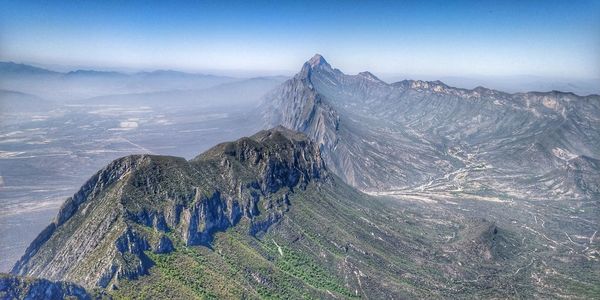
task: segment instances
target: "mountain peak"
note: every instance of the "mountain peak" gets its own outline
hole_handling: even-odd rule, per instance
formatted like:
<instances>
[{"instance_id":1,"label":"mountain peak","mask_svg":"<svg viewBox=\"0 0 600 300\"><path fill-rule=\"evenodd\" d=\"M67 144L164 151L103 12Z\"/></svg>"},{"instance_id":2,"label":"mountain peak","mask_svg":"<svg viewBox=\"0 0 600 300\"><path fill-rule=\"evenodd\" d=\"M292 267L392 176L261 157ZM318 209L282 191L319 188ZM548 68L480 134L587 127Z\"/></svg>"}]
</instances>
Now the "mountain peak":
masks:
<instances>
[{"instance_id":1,"label":"mountain peak","mask_svg":"<svg viewBox=\"0 0 600 300\"><path fill-rule=\"evenodd\" d=\"M99 287L104 288L118 284L121 279L134 279L147 274L151 264L146 252L165 253L173 251L173 238L189 245L211 245L215 233L239 225L251 235L266 231L272 225L278 222L289 209L288 194L306 189L312 184L323 186L331 181L318 148L303 134L278 126L235 141L219 144L190 161L178 157L147 155L132 155L114 161L87 181L77 193L63 204L57 217L33 242L11 271L15 275L37 276L53 280L66 280L75 282L89 288ZM73 242L87 239L95 242L97 246L88 248L85 244ZM100 254L95 249L109 249ZM90 233L88 228L100 228Z\"/></svg>"},{"instance_id":2,"label":"mountain peak","mask_svg":"<svg viewBox=\"0 0 600 300\"><path fill-rule=\"evenodd\" d=\"M310 81L310 76L315 70L328 71L332 71L331 65L326 61L324 57L319 54L315 54L311 59L305 62L301 70L295 77L302 80L306 80Z\"/></svg>"},{"instance_id":3,"label":"mountain peak","mask_svg":"<svg viewBox=\"0 0 600 300\"><path fill-rule=\"evenodd\" d=\"M127 75L125 74L113 71L105 71L87 70L80 69L66 73L66 76L105 76L109 77L111 76L126 77Z\"/></svg>"},{"instance_id":4,"label":"mountain peak","mask_svg":"<svg viewBox=\"0 0 600 300\"><path fill-rule=\"evenodd\" d=\"M319 54L315 54L308 62L308 63L311 67L315 67L323 65L325 65L329 66L328 62L327 62L323 56Z\"/></svg>"},{"instance_id":5,"label":"mountain peak","mask_svg":"<svg viewBox=\"0 0 600 300\"><path fill-rule=\"evenodd\" d=\"M381 80L373 74L371 72L367 71L363 71L363 72L358 73L358 75L371 81L381 82Z\"/></svg>"},{"instance_id":6,"label":"mountain peak","mask_svg":"<svg viewBox=\"0 0 600 300\"><path fill-rule=\"evenodd\" d=\"M304 133L292 130L285 127L281 125L275 127L270 129L260 131L251 137L253 139L260 142L264 141L268 139L279 139L279 140L283 139L291 141L304 142L309 142L308 137Z\"/></svg>"},{"instance_id":7,"label":"mountain peak","mask_svg":"<svg viewBox=\"0 0 600 300\"><path fill-rule=\"evenodd\" d=\"M10 74L23 74L38 75L42 74L43 75L48 75L57 74L59 73L49 70L29 65L19 63L9 62L0 62L0 71L3 75Z\"/></svg>"},{"instance_id":8,"label":"mountain peak","mask_svg":"<svg viewBox=\"0 0 600 300\"><path fill-rule=\"evenodd\" d=\"M306 184L313 179L319 181L327 177L327 172L324 165L319 148L303 133L291 130L281 125L271 129L261 131L250 137L242 138L236 141L223 143L212 148L195 158L195 162L217 160L222 161L223 159L243 165L248 169L260 175L267 186L264 190L275 191L284 186L293 187L299 183ZM279 174L289 174L283 179L274 176L272 172Z\"/></svg>"}]
</instances>

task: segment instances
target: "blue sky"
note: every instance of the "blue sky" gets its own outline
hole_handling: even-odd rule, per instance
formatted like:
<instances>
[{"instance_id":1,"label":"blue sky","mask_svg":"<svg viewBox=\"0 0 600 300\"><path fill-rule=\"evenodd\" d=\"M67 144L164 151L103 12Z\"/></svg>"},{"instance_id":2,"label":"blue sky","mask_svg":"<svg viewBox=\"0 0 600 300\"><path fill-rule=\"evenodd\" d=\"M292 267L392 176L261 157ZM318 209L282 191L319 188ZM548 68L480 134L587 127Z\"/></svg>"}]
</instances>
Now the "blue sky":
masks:
<instances>
[{"instance_id":1,"label":"blue sky","mask_svg":"<svg viewBox=\"0 0 600 300\"><path fill-rule=\"evenodd\" d=\"M162 68L192 71L254 72L268 74L291 74L316 52L323 54L331 64L349 73L369 70L377 74L410 74L428 76L462 76L473 75L496 76L529 75L555 77L600 78L600 1L313 1L160 1L0 1L0 60L60 66L129 70L144 70Z\"/></svg>"}]
</instances>

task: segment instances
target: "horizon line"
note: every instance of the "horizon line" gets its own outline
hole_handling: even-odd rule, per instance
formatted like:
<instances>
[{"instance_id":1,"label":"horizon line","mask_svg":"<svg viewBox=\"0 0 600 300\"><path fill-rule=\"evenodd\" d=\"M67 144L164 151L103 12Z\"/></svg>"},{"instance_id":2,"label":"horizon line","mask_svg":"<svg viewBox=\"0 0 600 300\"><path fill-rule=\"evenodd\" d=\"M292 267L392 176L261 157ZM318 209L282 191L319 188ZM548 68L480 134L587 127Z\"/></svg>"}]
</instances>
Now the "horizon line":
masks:
<instances>
[{"instance_id":1,"label":"horizon line","mask_svg":"<svg viewBox=\"0 0 600 300\"><path fill-rule=\"evenodd\" d=\"M142 73L165 72L173 72L191 75L198 75L243 78L270 77L289 77L293 76L300 71L302 65L299 66L297 70L275 70L253 69L231 69L227 68L219 69L186 69L167 67L150 67L146 68L124 67L101 67L97 65L78 65L47 63L41 63L36 61L0 60L0 63L9 63L33 67L53 72L66 74L81 71L86 71L104 73L118 73L126 75L133 75ZM461 74L445 74L390 72L375 72L365 69L362 71L345 73L351 75L356 75L361 72L369 72L379 77L388 78L386 81L393 77L405 76L404 80L413 80L434 81L438 79L503 79L523 77L542 79L565 80L600 80L600 77L580 77L574 76L570 77L562 76L541 75L521 73L517 74L501 74L495 75L471 73ZM428 79L416 79L420 77L428 77ZM317 53L314 55L319 55L327 61L325 57ZM403 80L393 79L397 82ZM331 67L338 69L334 66Z\"/></svg>"}]
</instances>

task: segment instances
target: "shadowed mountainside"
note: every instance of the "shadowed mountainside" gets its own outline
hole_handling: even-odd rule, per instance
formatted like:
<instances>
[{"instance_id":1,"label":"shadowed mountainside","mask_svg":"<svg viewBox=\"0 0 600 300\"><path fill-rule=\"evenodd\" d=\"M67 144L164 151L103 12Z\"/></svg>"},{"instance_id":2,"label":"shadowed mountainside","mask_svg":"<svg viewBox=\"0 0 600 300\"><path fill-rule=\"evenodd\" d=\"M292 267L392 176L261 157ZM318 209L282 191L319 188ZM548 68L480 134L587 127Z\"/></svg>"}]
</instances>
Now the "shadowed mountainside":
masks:
<instances>
[{"instance_id":1,"label":"shadowed mountainside","mask_svg":"<svg viewBox=\"0 0 600 300\"><path fill-rule=\"evenodd\" d=\"M449 211L434 209L425 212L359 193L328 171L317 147L302 134L279 127L236 141L218 145L189 161L180 158L144 155L130 156L114 161L91 178L78 193L66 201L54 222L40 234L13 269L14 274L72 281L89 288L106 288L112 296L171 297L263 298L286 296L294 298L309 295L320 298L388 297L437 297L462 294L466 291L473 296L514 295L506 286L527 282L529 278L511 275L523 260L519 255L521 250L513 234L484 219L465 217ZM519 288L520 293L534 294L535 290Z\"/></svg>"},{"instance_id":2,"label":"shadowed mountainside","mask_svg":"<svg viewBox=\"0 0 600 300\"><path fill-rule=\"evenodd\" d=\"M75 284L64 282L54 282L43 279L37 279L4 274L0 274L0 298L5 299L87 299L100 298L91 296L84 288Z\"/></svg>"},{"instance_id":3,"label":"shadowed mountainside","mask_svg":"<svg viewBox=\"0 0 600 300\"><path fill-rule=\"evenodd\" d=\"M510 94L481 87L469 90L450 87L439 81L428 82L408 80L387 84L369 72L347 75L332 67L320 55L316 55L305 63L299 73L264 98L260 108L268 126L280 125L304 132L319 145L328 168L346 182L370 194L389 197L388 201L410 206L422 211L443 211L476 218L485 218L512 232L517 240L510 247L522 247L528 254L521 256L526 263L510 262L519 265L514 274L536 279L525 285L539 296L553 290L553 297L597 297L600 255L598 228L600 212L600 132L600 95L582 96L557 91ZM527 294L516 288L514 297L522 297Z\"/></svg>"}]
</instances>

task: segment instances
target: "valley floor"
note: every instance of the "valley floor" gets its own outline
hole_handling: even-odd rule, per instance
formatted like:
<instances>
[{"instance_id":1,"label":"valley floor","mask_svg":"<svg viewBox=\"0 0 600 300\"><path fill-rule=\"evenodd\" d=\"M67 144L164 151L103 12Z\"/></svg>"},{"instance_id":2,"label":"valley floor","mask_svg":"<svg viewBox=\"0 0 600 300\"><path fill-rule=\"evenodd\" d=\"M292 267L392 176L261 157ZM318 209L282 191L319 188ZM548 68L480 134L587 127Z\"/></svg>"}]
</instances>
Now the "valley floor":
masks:
<instances>
[{"instance_id":1,"label":"valley floor","mask_svg":"<svg viewBox=\"0 0 600 300\"><path fill-rule=\"evenodd\" d=\"M547 292L548 296L564 298L577 298L583 295L600 295L600 238L598 234L600 227L600 206L598 200L588 199L532 200L524 198L520 199L475 194L457 191L449 192L417 190L400 190L381 192L373 192L369 194L390 198L416 208L433 211L453 211L466 216L481 217L494 222L500 227L513 232L518 240L511 246L523 249L520 255L523 259L514 272L527 274L530 278L530 284L535 287L536 295L540 296Z\"/></svg>"}]
</instances>

